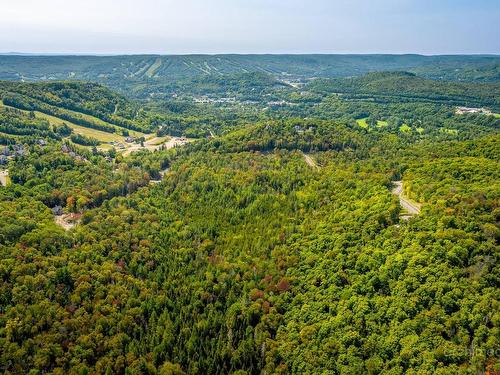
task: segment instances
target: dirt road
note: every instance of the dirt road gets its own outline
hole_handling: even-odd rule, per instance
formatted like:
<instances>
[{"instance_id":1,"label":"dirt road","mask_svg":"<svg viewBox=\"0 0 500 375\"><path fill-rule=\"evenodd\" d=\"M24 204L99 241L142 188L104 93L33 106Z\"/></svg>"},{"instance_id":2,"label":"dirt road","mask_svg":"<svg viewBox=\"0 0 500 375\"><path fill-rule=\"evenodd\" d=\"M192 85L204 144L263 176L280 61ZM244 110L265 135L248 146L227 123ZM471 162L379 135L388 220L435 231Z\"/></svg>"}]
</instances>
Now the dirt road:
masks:
<instances>
[{"instance_id":1,"label":"dirt road","mask_svg":"<svg viewBox=\"0 0 500 375\"><path fill-rule=\"evenodd\" d=\"M398 196L400 201L400 206L401 204L402 208L406 210L410 216L417 215L419 214L421 209L419 204L412 202L405 197L403 193L403 185L402 181L393 181L394 187L392 191L393 194Z\"/></svg>"},{"instance_id":2,"label":"dirt road","mask_svg":"<svg viewBox=\"0 0 500 375\"><path fill-rule=\"evenodd\" d=\"M5 186L7 185L8 179L8 170L0 170L0 185Z\"/></svg>"},{"instance_id":3,"label":"dirt road","mask_svg":"<svg viewBox=\"0 0 500 375\"><path fill-rule=\"evenodd\" d=\"M303 156L306 163L312 168L318 170L319 168L319 167L316 163L312 157L304 153Z\"/></svg>"},{"instance_id":4,"label":"dirt road","mask_svg":"<svg viewBox=\"0 0 500 375\"><path fill-rule=\"evenodd\" d=\"M66 230L68 230L74 227L79 223L81 214L64 214L62 215L58 215L54 216L54 221L55 219L56 224L60 226Z\"/></svg>"}]
</instances>

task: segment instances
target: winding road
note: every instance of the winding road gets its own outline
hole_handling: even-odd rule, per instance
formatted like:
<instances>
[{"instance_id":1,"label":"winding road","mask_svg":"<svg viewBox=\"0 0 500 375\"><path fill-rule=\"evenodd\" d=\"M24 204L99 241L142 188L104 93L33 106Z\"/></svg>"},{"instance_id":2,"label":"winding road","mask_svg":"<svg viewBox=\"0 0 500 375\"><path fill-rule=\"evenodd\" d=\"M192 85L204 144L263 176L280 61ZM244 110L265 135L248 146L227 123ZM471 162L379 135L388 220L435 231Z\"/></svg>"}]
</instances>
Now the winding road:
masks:
<instances>
[{"instance_id":1,"label":"winding road","mask_svg":"<svg viewBox=\"0 0 500 375\"><path fill-rule=\"evenodd\" d=\"M400 201L400 206L407 211L409 215L404 215L407 216L419 215L421 209L419 204L412 202L405 197L403 191L403 185L402 181L393 181L394 187L392 191L393 194L398 196L398 197Z\"/></svg>"},{"instance_id":2,"label":"winding road","mask_svg":"<svg viewBox=\"0 0 500 375\"><path fill-rule=\"evenodd\" d=\"M407 220L412 216L420 214L421 209L421 205L415 202L410 201L404 194L403 189L403 181L393 181L394 186L391 192L399 198L400 204L404 211L401 215L401 219ZM310 155L303 153L304 160L310 167L316 170L319 170L319 167L315 161Z\"/></svg>"}]
</instances>

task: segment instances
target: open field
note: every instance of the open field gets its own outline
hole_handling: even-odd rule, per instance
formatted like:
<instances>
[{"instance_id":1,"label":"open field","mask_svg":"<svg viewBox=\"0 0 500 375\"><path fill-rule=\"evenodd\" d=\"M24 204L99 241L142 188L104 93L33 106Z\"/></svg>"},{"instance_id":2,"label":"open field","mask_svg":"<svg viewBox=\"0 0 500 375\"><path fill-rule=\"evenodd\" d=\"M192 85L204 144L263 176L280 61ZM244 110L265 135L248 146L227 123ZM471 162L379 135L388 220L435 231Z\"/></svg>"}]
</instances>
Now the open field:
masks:
<instances>
[{"instance_id":1,"label":"open field","mask_svg":"<svg viewBox=\"0 0 500 375\"><path fill-rule=\"evenodd\" d=\"M144 136L144 133L143 133L136 131L127 129L110 123L103 120L94 116L90 115L84 113L71 110L64 108L59 108L63 111L75 116L80 116L86 120L100 125L109 126L114 127L119 134L122 130L127 130L131 136L138 137ZM71 125L77 126L79 126L75 124ZM102 133L107 133L105 132L99 131ZM80 126L84 128L86 127Z\"/></svg>"},{"instance_id":2,"label":"open field","mask_svg":"<svg viewBox=\"0 0 500 375\"><path fill-rule=\"evenodd\" d=\"M114 133L110 133L90 128L75 124L69 121L61 119L57 117L50 115L37 111L33 111L36 118L43 119L49 122L50 124L58 126L65 124L72 128L75 133L90 137L97 139L103 143L112 141L123 142L125 138L121 135ZM4 104L0 100L0 105L9 108L13 108L20 111L28 113L29 111L18 109Z\"/></svg>"},{"instance_id":3,"label":"open field","mask_svg":"<svg viewBox=\"0 0 500 375\"><path fill-rule=\"evenodd\" d=\"M160 68L162 64L162 60L159 58L157 58L153 64L149 67L145 74L147 77L152 78L156 71Z\"/></svg>"},{"instance_id":4,"label":"open field","mask_svg":"<svg viewBox=\"0 0 500 375\"><path fill-rule=\"evenodd\" d=\"M37 111L32 111L35 113L35 117L46 120L51 124L60 126L64 123L73 129L75 133L94 138L104 143L115 141L116 142L124 142L125 138L119 133L123 128L110 124L92 116L77 112L64 109L66 112L80 115L84 117L88 120L93 121L97 123L115 127L118 131L115 133L111 133L79 125L63 119ZM138 137L146 136L145 134L137 131L129 130L128 131L131 136ZM28 111L5 105L0 99L0 105L9 108L13 108L27 113Z\"/></svg>"},{"instance_id":5,"label":"open field","mask_svg":"<svg viewBox=\"0 0 500 375\"><path fill-rule=\"evenodd\" d=\"M48 121L54 125L60 125L64 123L71 127L75 133L94 138L104 143L113 141L120 142L124 142L125 137L119 134L115 133L111 133L105 132L95 129L84 127L53 116L49 115L36 111L34 115L38 118L44 119Z\"/></svg>"}]
</instances>

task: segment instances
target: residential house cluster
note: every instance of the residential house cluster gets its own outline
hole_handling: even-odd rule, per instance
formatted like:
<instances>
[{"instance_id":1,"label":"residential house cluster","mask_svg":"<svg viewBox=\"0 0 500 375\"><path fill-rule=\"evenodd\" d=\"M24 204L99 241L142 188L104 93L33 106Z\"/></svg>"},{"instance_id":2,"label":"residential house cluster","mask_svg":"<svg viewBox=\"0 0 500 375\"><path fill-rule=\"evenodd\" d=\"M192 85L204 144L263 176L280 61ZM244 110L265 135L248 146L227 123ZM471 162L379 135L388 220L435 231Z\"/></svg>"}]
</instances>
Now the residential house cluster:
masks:
<instances>
[{"instance_id":1,"label":"residential house cluster","mask_svg":"<svg viewBox=\"0 0 500 375\"><path fill-rule=\"evenodd\" d=\"M126 147L123 143L115 141L111 141L110 143L109 141L109 144L118 149L125 149Z\"/></svg>"},{"instance_id":2,"label":"residential house cluster","mask_svg":"<svg viewBox=\"0 0 500 375\"><path fill-rule=\"evenodd\" d=\"M60 148L62 152L67 154L76 160L84 161L88 161L87 159L80 155L75 152L69 148L67 144L62 144L64 145Z\"/></svg>"},{"instance_id":3,"label":"residential house cluster","mask_svg":"<svg viewBox=\"0 0 500 375\"><path fill-rule=\"evenodd\" d=\"M27 151L23 144L13 144L15 145L6 146L0 149L0 165L4 165L7 164L9 159L18 156L26 155Z\"/></svg>"}]
</instances>

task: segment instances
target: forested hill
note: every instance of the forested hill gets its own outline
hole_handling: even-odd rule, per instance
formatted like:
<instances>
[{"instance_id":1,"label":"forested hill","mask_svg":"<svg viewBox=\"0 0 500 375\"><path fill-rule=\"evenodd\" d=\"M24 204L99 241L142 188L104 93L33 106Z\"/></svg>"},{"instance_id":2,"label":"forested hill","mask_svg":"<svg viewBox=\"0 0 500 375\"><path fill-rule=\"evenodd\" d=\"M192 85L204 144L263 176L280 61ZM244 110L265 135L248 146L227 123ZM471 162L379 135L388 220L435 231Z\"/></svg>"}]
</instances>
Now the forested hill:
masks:
<instances>
[{"instance_id":1,"label":"forested hill","mask_svg":"<svg viewBox=\"0 0 500 375\"><path fill-rule=\"evenodd\" d=\"M107 87L94 83L70 82L49 82L29 83L0 81L0 99L4 105L27 111L38 111L47 115L55 116L77 124L112 133L116 132L115 126L138 131L148 131L150 126L146 124L144 111L139 104L111 91Z\"/></svg>"},{"instance_id":2,"label":"forested hill","mask_svg":"<svg viewBox=\"0 0 500 375\"><path fill-rule=\"evenodd\" d=\"M249 375L325 374L456 375L499 374L500 218L500 114L480 108L458 111L454 102L495 106L498 102L498 82L456 82L428 79L410 72L375 72L353 78L325 78L304 85L278 73L254 72L202 75L169 81L156 80L165 61L146 63L137 78L123 78L123 69L134 68L127 60L151 57L110 57L110 63L75 69L70 78L88 75L102 82L60 81L36 82L0 81L0 370L6 374ZM147 100L134 101L105 87L101 73L116 68L116 80L104 83L141 91ZM56 57L47 58L37 74L60 67ZM401 199L419 206L418 215L403 208ZM169 88L164 97L149 94ZM109 58L87 58L104 63ZM122 58L123 66L111 62ZM270 61L267 70L277 69ZM395 195L393 185L402 187Z\"/></svg>"},{"instance_id":3,"label":"forested hill","mask_svg":"<svg viewBox=\"0 0 500 375\"><path fill-rule=\"evenodd\" d=\"M321 79L313 81L308 87L311 91L323 94L334 93L343 93L345 98L356 99L372 98L378 100L399 101L410 101L433 102L452 105L487 106L500 111L500 85L493 83L463 83L442 81L426 79L409 72L374 72L359 77L332 79Z\"/></svg>"},{"instance_id":4,"label":"forested hill","mask_svg":"<svg viewBox=\"0 0 500 375\"><path fill-rule=\"evenodd\" d=\"M417 142L408 150L403 136L379 136L330 121L295 120L260 124L180 150L170 150L109 162L100 155L76 150L86 159L63 151L58 141L27 146L24 153L9 161L12 183L0 190L0 362L9 374L41 373L178 375L341 374L479 374L500 369L492 349L498 347L498 205L499 189L498 134L456 142ZM423 204L422 213L407 221L399 219L400 208L390 189L393 178L402 178L409 197ZM50 208L57 204L82 220L68 232L56 225ZM162 162L170 167L162 182L148 186L147 165ZM318 164L316 169L306 162L303 151ZM359 158L356 149L367 150Z\"/></svg>"},{"instance_id":5,"label":"forested hill","mask_svg":"<svg viewBox=\"0 0 500 375\"><path fill-rule=\"evenodd\" d=\"M77 79L104 82L115 88L123 88L126 82L153 82L200 76L218 76L237 73L264 72L286 79L310 79L314 77L342 77L355 76L375 71L391 71L402 70L414 72L426 78L462 81L498 81L500 77L500 56L432 56L410 55L183 55L162 56L156 55L113 56L30 56L2 55L0 59L0 79L17 80Z\"/></svg>"}]
</instances>

